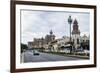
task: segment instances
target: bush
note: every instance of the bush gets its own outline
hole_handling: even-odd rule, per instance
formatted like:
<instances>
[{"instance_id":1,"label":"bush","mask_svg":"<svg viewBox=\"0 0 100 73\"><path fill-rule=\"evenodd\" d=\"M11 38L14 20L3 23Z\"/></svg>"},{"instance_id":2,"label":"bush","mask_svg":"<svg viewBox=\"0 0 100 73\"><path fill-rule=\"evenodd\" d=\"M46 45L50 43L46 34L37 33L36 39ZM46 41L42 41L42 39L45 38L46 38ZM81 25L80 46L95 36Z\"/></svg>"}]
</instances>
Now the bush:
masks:
<instances>
[{"instance_id":1,"label":"bush","mask_svg":"<svg viewBox=\"0 0 100 73\"><path fill-rule=\"evenodd\" d=\"M21 53L28 48L26 44L22 44L21 42Z\"/></svg>"}]
</instances>

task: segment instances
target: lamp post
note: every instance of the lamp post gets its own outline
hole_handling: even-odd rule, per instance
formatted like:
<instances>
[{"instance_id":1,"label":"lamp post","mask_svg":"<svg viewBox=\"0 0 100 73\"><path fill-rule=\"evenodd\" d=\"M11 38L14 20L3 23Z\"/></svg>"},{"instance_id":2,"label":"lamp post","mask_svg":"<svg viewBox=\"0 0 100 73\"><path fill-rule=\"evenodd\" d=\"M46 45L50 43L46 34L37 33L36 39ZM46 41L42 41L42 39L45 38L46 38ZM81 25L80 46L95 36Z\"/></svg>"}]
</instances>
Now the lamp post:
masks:
<instances>
[{"instance_id":1,"label":"lamp post","mask_svg":"<svg viewBox=\"0 0 100 73\"><path fill-rule=\"evenodd\" d=\"M41 48L43 52L43 36L42 38L42 47Z\"/></svg>"},{"instance_id":2,"label":"lamp post","mask_svg":"<svg viewBox=\"0 0 100 73\"><path fill-rule=\"evenodd\" d=\"M68 19L68 23L70 26L70 54L72 52L72 48L71 41L71 29L72 19L70 15Z\"/></svg>"}]
</instances>

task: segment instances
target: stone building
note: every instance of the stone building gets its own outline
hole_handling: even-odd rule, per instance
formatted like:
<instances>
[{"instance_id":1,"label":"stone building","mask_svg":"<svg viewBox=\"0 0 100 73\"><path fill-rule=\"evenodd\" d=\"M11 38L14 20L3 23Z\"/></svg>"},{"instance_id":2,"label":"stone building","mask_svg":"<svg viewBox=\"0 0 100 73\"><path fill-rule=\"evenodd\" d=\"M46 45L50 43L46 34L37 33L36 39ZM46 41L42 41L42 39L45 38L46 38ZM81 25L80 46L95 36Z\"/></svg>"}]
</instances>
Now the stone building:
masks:
<instances>
[{"instance_id":1,"label":"stone building","mask_svg":"<svg viewBox=\"0 0 100 73\"><path fill-rule=\"evenodd\" d=\"M90 37L85 34L82 36L81 37L81 47L85 50L89 50L90 45L89 44L90 40L89 39Z\"/></svg>"},{"instance_id":2,"label":"stone building","mask_svg":"<svg viewBox=\"0 0 100 73\"><path fill-rule=\"evenodd\" d=\"M73 43L73 48L78 49L80 46L80 31L78 27L80 27L78 25L78 21L75 19L73 23L72 38L71 39Z\"/></svg>"},{"instance_id":3,"label":"stone building","mask_svg":"<svg viewBox=\"0 0 100 73\"><path fill-rule=\"evenodd\" d=\"M66 49L67 51L67 47L71 45L69 44L70 38L66 36L63 37L58 39L56 39L54 40L49 43L48 48L50 51L56 52L60 52L65 50Z\"/></svg>"},{"instance_id":4,"label":"stone building","mask_svg":"<svg viewBox=\"0 0 100 73\"><path fill-rule=\"evenodd\" d=\"M33 43L31 46L34 48L43 49L44 47L44 49L48 48L48 46L50 43L51 42L54 40L55 40L55 36L52 31L51 29L50 33L43 38L44 37L40 38L34 38ZM30 45L29 44L29 46L30 46Z\"/></svg>"},{"instance_id":5,"label":"stone building","mask_svg":"<svg viewBox=\"0 0 100 73\"><path fill-rule=\"evenodd\" d=\"M52 29L49 34L50 35L46 35L45 38L45 43L48 44L50 44L48 43L52 41L55 40L55 34L54 36Z\"/></svg>"}]
</instances>

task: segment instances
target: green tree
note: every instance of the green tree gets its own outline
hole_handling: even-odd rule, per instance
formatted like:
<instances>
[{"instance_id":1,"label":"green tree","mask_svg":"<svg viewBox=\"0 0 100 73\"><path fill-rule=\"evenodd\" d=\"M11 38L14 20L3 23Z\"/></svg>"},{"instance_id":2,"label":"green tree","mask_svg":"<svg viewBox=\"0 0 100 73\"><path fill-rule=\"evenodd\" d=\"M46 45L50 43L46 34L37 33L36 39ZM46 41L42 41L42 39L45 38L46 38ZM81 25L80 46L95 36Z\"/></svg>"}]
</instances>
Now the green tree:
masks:
<instances>
[{"instance_id":1,"label":"green tree","mask_svg":"<svg viewBox=\"0 0 100 73\"><path fill-rule=\"evenodd\" d=\"M28 48L26 44L22 44L21 42L21 52L22 52Z\"/></svg>"},{"instance_id":2,"label":"green tree","mask_svg":"<svg viewBox=\"0 0 100 73\"><path fill-rule=\"evenodd\" d=\"M85 43L84 40L81 44L81 46L84 50L85 49L89 50L90 46L89 44L89 40L88 39Z\"/></svg>"}]
</instances>

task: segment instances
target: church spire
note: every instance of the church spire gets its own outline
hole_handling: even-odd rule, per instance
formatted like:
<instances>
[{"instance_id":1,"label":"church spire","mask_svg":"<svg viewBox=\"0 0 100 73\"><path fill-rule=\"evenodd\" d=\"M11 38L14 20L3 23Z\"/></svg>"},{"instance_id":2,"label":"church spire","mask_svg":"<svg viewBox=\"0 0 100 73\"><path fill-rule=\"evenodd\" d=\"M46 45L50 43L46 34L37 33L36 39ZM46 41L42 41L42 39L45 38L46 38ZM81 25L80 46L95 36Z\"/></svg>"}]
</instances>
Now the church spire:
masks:
<instances>
[{"instance_id":1,"label":"church spire","mask_svg":"<svg viewBox=\"0 0 100 73\"><path fill-rule=\"evenodd\" d=\"M51 29L50 34L51 36L53 33Z\"/></svg>"},{"instance_id":2,"label":"church spire","mask_svg":"<svg viewBox=\"0 0 100 73\"><path fill-rule=\"evenodd\" d=\"M76 19L75 19L73 23L73 30L78 30L78 23Z\"/></svg>"},{"instance_id":3,"label":"church spire","mask_svg":"<svg viewBox=\"0 0 100 73\"><path fill-rule=\"evenodd\" d=\"M76 19L75 19L73 23L74 25L78 25L78 23Z\"/></svg>"},{"instance_id":4,"label":"church spire","mask_svg":"<svg viewBox=\"0 0 100 73\"><path fill-rule=\"evenodd\" d=\"M73 29L72 34L80 34L80 32L78 28L78 21L75 19L73 23Z\"/></svg>"}]
</instances>

